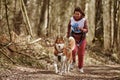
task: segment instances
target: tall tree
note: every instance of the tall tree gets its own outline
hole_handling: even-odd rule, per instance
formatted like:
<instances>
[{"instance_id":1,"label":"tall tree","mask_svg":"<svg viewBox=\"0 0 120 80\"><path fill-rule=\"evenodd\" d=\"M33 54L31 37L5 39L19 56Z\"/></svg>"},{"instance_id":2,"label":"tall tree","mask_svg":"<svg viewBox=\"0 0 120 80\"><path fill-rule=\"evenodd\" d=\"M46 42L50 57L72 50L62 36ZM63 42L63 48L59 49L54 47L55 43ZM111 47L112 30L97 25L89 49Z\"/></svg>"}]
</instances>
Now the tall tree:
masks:
<instances>
[{"instance_id":1,"label":"tall tree","mask_svg":"<svg viewBox=\"0 0 120 80\"><path fill-rule=\"evenodd\" d=\"M10 31L11 33L11 30L8 17L8 9L7 4L7 0L5 0L5 11L7 24L8 30L8 32L10 36L10 43L12 41L12 37Z\"/></svg>"},{"instance_id":2,"label":"tall tree","mask_svg":"<svg viewBox=\"0 0 120 80\"><path fill-rule=\"evenodd\" d=\"M119 30L118 23L119 25L118 18L119 20L118 15L119 11L118 13L119 10L120 2L119 0L114 0L113 7L114 12L113 17L114 21L113 25L114 23L114 39L113 37L114 41L113 43L114 45L114 49L118 51L118 49L119 45L118 47L119 41Z\"/></svg>"},{"instance_id":3,"label":"tall tree","mask_svg":"<svg viewBox=\"0 0 120 80\"><path fill-rule=\"evenodd\" d=\"M110 49L110 45L111 41L110 42L111 38L110 36L112 35L110 35L111 31L110 28L111 30L110 21L110 0L104 0L102 1L103 5L103 24L104 30L103 28L104 32L104 48L105 50L109 50Z\"/></svg>"},{"instance_id":4,"label":"tall tree","mask_svg":"<svg viewBox=\"0 0 120 80\"><path fill-rule=\"evenodd\" d=\"M85 11L86 9L85 13L86 11L86 16L88 24L88 26L89 30L87 36L88 34L87 41L88 39L88 44L92 44L92 40L94 39L95 35L95 0L87 0L86 3L86 7ZM89 36L90 36L90 37L89 38Z\"/></svg>"},{"instance_id":5,"label":"tall tree","mask_svg":"<svg viewBox=\"0 0 120 80\"><path fill-rule=\"evenodd\" d=\"M33 34L31 25L29 17L27 11L24 1L25 2L27 1L20 0L21 7L20 5L22 13L25 23L26 21L27 27L25 26L30 36L33 37Z\"/></svg>"},{"instance_id":6,"label":"tall tree","mask_svg":"<svg viewBox=\"0 0 120 80\"><path fill-rule=\"evenodd\" d=\"M103 37L103 17L102 13L103 15L102 4L102 0L95 0L95 39L96 37L98 41L99 39L100 45L103 41L102 42Z\"/></svg>"},{"instance_id":7,"label":"tall tree","mask_svg":"<svg viewBox=\"0 0 120 80\"><path fill-rule=\"evenodd\" d=\"M2 17L2 0L0 0L0 21Z\"/></svg>"},{"instance_id":8,"label":"tall tree","mask_svg":"<svg viewBox=\"0 0 120 80\"><path fill-rule=\"evenodd\" d=\"M48 0L47 5L47 27L46 36L49 36L49 29L48 31L49 27L49 15L50 13L49 12L50 0ZM51 30L50 29L50 31L51 31Z\"/></svg>"},{"instance_id":9,"label":"tall tree","mask_svg":"<svg viewBox=\"0 0 120 80\"><path fill-rule=\"evenodd\" d=\"M0 28L3 28L1 27L2 25L2 0L0 0ZM1 31L0 29L0 35L1 33L2 29Z\"/></svg>"},{"instance_id":10,"label":"tall tree","mask_svg":"<svg viewBox=\"0 0 120 80\"><path fill-rule=\"evenodd\" d=\"M118 24L119 30L118 28L119 33L118 37L119 35L119 40L118 40L120 43L120 1L118 1ZM118 52L120 55L120 48L119 50L120 46L120 44L118 48L119 52ZM119 55L119 57L120 57L120 56Z\"/></svg>"},{"instance_id":11,"label":"tall tree","mask_svg":"<svg viewBox=\"0 0 120 80\"><path fill-rule=\"evenodd\" d=\"M85 5L87 0L75 0L74 3L75 3L75 7L77 6L81 6L80 7L84 12L85 10Z\"/></svg>"},{"instance_id":12,"label":"tall tree","mask_svg":"<svg viewBox=\"0 0 120 80\"><path fill-rule=\"evenodd\" d=\"M42 8L40 9L41 11L41 13L39 17L38 31L38 36L45 36L46 34L47 20L47 4L45 3L48 3L48 0L43 0Z\"/></svg>"}]
</instances>

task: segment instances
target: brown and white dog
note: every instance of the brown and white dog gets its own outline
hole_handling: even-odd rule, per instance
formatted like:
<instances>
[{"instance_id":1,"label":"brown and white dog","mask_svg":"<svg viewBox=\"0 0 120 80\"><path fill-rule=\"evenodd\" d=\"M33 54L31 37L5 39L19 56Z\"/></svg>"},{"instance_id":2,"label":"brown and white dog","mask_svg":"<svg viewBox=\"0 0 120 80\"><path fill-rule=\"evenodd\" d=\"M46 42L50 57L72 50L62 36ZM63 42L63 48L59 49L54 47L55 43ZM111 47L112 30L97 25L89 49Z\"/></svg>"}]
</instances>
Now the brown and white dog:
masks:
<instances>
[{"instance_id":1,"label":"brown and white dog","mask_svg":"<svg viewBox=\"0 0 120 80\"><path fill-rule=\"evenodd\" d=\"M55 73L58 73L62 75L64 73L69 72L70 68L70 66L72 63L72 51L75 47L75 41L73 37L69 37L68 40L69 41L64 41L63 37L57 37L55 43L55 45L54 50L55 48L54 52L55 58L54 56L54 61ZM65 44L68 43L67 45Z\"/></svg>"}]
</instances>

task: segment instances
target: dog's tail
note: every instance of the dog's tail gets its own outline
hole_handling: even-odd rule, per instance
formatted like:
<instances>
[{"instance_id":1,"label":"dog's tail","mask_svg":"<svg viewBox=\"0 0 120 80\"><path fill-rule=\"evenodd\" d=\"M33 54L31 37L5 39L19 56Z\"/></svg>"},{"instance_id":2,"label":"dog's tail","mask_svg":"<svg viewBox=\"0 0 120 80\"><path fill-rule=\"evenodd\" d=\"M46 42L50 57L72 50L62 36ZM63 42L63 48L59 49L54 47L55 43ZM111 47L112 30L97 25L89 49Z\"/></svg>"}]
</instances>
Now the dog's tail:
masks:
<instances>
[{"instance_id":1,"label":"dog's tail","mask_svg":"<svg viewBox=\"0 0 120 80\"><path fill-rule=\"evenodd\" d=\"M72 51L75 47L75 40L71 35L68 40L68 46Z\"/></svg>"}]
</instances>

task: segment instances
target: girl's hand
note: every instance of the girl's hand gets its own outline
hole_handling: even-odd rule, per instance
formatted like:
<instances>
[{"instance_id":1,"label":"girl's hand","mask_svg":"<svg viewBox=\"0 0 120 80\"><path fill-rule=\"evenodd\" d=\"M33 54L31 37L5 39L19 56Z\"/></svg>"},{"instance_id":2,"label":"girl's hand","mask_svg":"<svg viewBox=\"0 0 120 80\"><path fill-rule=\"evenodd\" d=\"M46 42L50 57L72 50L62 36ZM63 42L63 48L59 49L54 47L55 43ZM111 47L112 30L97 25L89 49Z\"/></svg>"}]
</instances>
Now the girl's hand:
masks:
<instances>
[{"instance_id":1,"label":"girl's hand","mask_svg":"<svg viewBox=\"0 0 120 80\"><path fill-rule=\"evenodd\" d=\"M79 27L77 28L81 31L85 30L83 28Z\"/></svg>"},{"instance_id":2,"label":"girl's hand","mask_svg":"<svg viewBox=\"0 0 120 80\"><path fill-rule=\"evenodd\" d=\"M86 29L78 27L80 31L85 32L86 30Z\"/></svg>"}]
</instances>

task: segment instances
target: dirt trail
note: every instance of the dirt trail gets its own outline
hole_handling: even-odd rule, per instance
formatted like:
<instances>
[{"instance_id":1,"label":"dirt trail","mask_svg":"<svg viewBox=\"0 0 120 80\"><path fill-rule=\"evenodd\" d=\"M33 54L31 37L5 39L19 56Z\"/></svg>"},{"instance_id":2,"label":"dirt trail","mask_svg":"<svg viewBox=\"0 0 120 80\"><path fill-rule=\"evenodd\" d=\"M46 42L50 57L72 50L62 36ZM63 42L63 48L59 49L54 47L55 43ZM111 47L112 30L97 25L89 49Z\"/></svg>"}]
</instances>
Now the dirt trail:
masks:
<instances>
[{"instance_id":1,"label":"dirt trail","mask_svg":"<svg viewBox=\"0 0 120 80\"><path fill-rule=\"evenodd\" d=\"M39 69L29 68L17 66L13 67L15 68L4 70L0 70L0 80L120 80L120 65L113 65L115 66L111 65L102 66L98 65L100 66L85 66L84 69L85 73L79 73L76 67L75 69L70 72L72 73L67 74L60 76L62 75L55 74L53 70L43 70Z\"/></svg>"}]
</instances>

